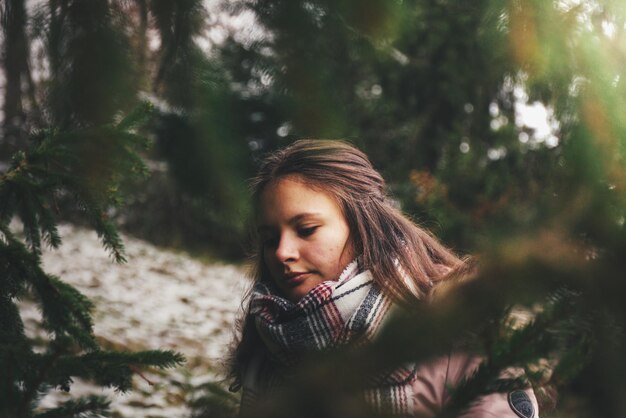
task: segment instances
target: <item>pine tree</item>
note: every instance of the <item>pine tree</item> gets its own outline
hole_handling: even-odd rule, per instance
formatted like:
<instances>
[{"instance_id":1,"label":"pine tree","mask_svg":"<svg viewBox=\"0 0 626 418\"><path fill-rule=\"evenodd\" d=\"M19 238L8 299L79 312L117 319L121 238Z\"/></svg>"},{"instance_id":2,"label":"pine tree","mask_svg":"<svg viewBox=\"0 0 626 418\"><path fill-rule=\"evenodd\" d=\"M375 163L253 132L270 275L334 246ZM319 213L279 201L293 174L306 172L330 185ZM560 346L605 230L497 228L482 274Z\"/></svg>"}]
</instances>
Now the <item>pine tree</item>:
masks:
<instances>
[{"instance_id":1,"label":"pine tree","mask_svg":"<svg viewBox=\"0 0 626 418\"><path fill-rule=\"evenodd\" d=\"M80 417L108 415L109 400L98 396L75 398L49 410L38 409L38 401L49 392L57 390L70 391L74 378L82 378L123 392L131 390L131 377L146 367L171 368L185 361L181 354L171 351L153 350L133 352L104 350L93 333L92 304L84 295L58 277L46 273L41 264L42 246L57 248L63 243L57 228L60 219L68 218L68 208L80 214L98 234L104 247L116 262L125 262L123 245L114 223L109 217L110 209L122 203L121 184L129 178L145 175L147 170L141 156L146 150L145 126L154 116L153 105L138 102L138 75L130 52L131 44L125 32L131 18L123 13L125 4L102 1L51 1L26 8L25 1L13 0L2 3L3 64L7 81L3 130L0 181L0 366L2 373L0 388L0 417ZM42 342L27 335L20 312L22 299L32 300L42 314L41 327L48 335ZM39 51L33 50L32 39L40 40ZM34 81L33 66L39 70L39 79Z\"/></svg>"},{"instance_id":2,"label":"pine tree","mask_svg":"<svg viewBox=\"0 0 626 418\"><path fill-rule=\"evenodd\" d=\"M73 378L79 377L122 391L130 390L132 374L144 367L167 368L182 364L183 356L171 351L116 352L101 349L93 332L92 304L84 295L58 277L46 273L41 267L41 248L44 243L55 249L63 243L57 229L56 202L62 194L69 195L77 207L84 212L106 248L116 262L124 262L123 245L114 225L107 217L107 209L119 199L117 191L120 181L124 176L140 174L146 170L136 151L145 145L145 140L131 131L148 113L148 107L144 106L116 124L71 131L41 131L34 135L32 148L28 151L15 153L10 169L0 177L0 260L2 283L0 298L2 315L0 359L3 376L0 392L0 415L10 417L105 416L108 400L94 396L67 401L55 409L34 413L37 400L51 390L70 390ZM42 325L49 337L42 350L26 333L20 315L19 300L32 297L43 315ZM99 155L99 160L89 159L85 154L98 144L107 151ZM23 222L23 236L16 233L10 224L15 217ZM94 173L94 165L100 169Z\"/></svg>"}]
</instances>

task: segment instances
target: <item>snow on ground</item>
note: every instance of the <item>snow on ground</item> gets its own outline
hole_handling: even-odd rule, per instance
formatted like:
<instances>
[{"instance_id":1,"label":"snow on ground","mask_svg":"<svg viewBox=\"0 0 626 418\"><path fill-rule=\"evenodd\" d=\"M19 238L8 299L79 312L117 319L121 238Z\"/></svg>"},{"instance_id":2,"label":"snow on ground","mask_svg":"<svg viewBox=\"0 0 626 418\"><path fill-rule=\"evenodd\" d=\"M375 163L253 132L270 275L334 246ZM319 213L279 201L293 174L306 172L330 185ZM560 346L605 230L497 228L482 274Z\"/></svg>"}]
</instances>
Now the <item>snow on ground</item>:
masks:
<instances>
[{"instance_id":1,"label":"snow on ground","mask_svg":"<svg viewBox=\"0 0 626 418\"><path fill-rule=\"evenodd\" d=\"M127 418L158 417L183 417L188 414L187 403L192 386L219 379L219 370L232 337L235 320L247 282L242 267L220 264L207 264L181 253L159 249L145 242L124 236L127 264L115 264L101 245L95 232L64 224L59 230L64 242L60 249L48 251L43 255L44 270L73 285L95 303L94 330L105 346L134 350L147 349L170 349L183 353L188 360L185 366L156 373L143 373L152 384L135 375L134 390L127 394L119 394L79 381L72 385L70 393L54 392L42 400L42 408L53 406L60 400L88 393L109 395L115 416ZM22 313L27 327L35 330L38 314L33 306Z\"/></svg>"}]
</instances>

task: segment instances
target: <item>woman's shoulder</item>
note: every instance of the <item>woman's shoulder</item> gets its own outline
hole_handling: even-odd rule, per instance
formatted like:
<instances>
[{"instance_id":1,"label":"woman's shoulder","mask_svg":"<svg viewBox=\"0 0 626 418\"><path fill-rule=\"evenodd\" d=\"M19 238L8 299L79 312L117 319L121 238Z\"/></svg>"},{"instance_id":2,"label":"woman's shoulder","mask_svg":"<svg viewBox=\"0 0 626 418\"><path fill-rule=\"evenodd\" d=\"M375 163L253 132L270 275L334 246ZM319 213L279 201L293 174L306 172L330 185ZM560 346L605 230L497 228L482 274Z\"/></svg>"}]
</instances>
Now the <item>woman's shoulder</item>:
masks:
<instances>
[{"instance_id":1,"label":"woman's shoulder","mask_svg":"<svg viewBox=\"0 0 626 418\"><path fill-rule=\"evenodd\" d=\"M451 399L451 393L464 379L472 375L479 366L482 360L478 357L463 353L452 353L424 363L417 366L413 386L414 415L422 418L433 417L437 415ZM481 397L461 416L465 418L539 418L537 401L532 389L514 391L507 393L493 393ZM501 377L517 377L524 371L516 369L507 369Z\"/></svg>"}]
</instances>

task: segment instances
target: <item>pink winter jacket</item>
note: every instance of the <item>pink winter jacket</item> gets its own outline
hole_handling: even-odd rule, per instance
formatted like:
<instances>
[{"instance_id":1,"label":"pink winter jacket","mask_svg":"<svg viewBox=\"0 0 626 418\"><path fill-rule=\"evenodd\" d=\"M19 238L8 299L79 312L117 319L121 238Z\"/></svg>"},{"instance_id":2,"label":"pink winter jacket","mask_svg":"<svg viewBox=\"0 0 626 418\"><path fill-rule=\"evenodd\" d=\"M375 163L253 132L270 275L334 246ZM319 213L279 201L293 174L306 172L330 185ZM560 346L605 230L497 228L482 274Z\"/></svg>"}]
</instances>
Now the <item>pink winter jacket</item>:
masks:
<instances>
[{"instance_id":1,"label":"pink winter jacket","mask_svg":"<svg viewBox=\"0 0 626 418\"><path fill-rule=\"evenodd\" d=\"M449 389L454 387L465 377L470 375L480 365L480 359L462 354L451 354L417 367L416 379L413 384L414 394L415 417L424 418L435 417L450 398ZM467 412L462 415L463 418L539 418L537 402L535 395L531 389L511 394L503 393L495 393L480 398ZM514 371L506 373L507 377L513 377ZM533 406L528 405L528 399Z\"/></svg>"}]
</instances>

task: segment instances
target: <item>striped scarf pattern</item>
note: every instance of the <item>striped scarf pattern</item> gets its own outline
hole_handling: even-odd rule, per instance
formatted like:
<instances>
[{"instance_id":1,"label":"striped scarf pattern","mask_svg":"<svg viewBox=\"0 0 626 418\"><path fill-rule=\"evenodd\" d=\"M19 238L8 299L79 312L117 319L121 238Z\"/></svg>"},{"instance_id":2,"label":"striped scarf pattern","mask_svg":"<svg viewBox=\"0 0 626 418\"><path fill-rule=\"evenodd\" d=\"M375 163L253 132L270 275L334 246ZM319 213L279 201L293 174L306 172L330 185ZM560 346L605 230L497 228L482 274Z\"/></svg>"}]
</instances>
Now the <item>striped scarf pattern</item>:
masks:
<instances>
[{"instance_id":1,"label":"striped scarf pattern","mask_svg":"<svg viewBox=\"0 0 626 418\"><path fill-rule=\"evenodd\" d=\"M296 303L290 301L278 295L275 287L261 283L256 284L252 293L249 312L254 318L256 327L271 357L270 362L288 370L307 354L324 351L346 345L357 347L373 340L384 322L392 305L391 300L376 287L370 271L360 271L359 264L357 259L347 266L337 281L322 282ZM409 415L413 408L411 384L414 378L414 367L403 367L372 379L371 389L366 391L365 399L375 410L402 416ZM280 380L267 364L255 367L244 379L243 386L242 412L245 407L252 407L257 397L272 391L272 386L279 385Z\"/></svg>"}]
</instances>

